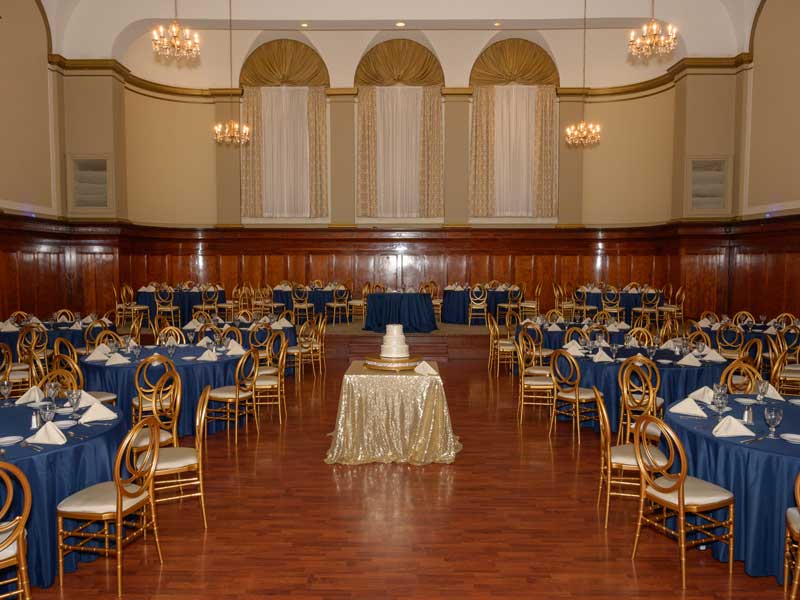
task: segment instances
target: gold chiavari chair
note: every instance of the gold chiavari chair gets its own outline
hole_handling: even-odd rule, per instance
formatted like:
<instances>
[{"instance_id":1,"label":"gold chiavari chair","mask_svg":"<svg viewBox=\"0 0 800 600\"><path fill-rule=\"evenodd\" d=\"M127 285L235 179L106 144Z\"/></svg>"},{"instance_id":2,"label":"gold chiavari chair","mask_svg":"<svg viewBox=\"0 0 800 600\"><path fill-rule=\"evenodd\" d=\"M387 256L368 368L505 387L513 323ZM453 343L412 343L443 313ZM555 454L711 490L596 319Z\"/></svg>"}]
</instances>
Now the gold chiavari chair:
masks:
<instances>
[{"instance_id":1,"label":"gold chiavari chair","mask_svg":"<svg viewBox=\"0 0 800 600\"><path fill-rule=\"evenodd\" d=\"M51 370L62 369L68 371L74 376L78 390L84 388L84 375L78 362L69 355L55 354L51 360ZM95 398L101 403L115 405L118 399L117 394L110 392L95 390L86 390L87 393Z\"/></svg>"},{"instance_id":2,"label":"gold chiavari chair","mask_svg":"<svg viewBox=\"0 0 800 600\"><path fill-rule=\"evenodd\" d=\"M285 303L274 301L274 291L272 287L267 284L262 289L262 293L265 309L273 314L282 312L285 308Z\"/></svg>"},{"instance_id":3,"label":"gold chiavari chair","mask_svg":"<svg viewBox=\"0 0 800 600\"><path fill-rule=\"evenodd\" d=\"M147 528L152 531L160 562L163 563L159 539L153 484L154 474L159 454L159 448L156 442L159 425L156 417L149 417L133 426L119 447L114 464L113 481L98 483L69 496L60 502L57 509L58 549L58 569L59 587L63 586L64 570L64 557L71 552L88 552L116 558L117 586L117 596L122 598L122 569L123 547L139 537L143 537ZM135 452L133 441L148 431L149 444ZM73 521L81 522L71 529L66 529L64 524ZM103 525L99 531L92 531L94 524ZM100 542L96 546L89 542Z\"/></svg>"},{"instance_id":4,"label":"gold chiavari chair","mask_svg":"<svg viewBox=\"0 0 800 600\"><path fill-rule=\"evenodd\" d=\"M349 290L342 285L339 285L333 292L333 300L330 302L326 302L325 309L325 317L331 319L331 324L335 326L337 315L341 324L342 320L347 323L348 309L348 298L350 294Z\"/></svg>"},{"instance_id":5,"label":"gold chiavari chair","mask_svg":"<svg viewBox=\"0 0 800 600\"><path fill-rule=\"evenodd\" d=\"M157 344L162 346L168 344L171 339L177 344L186 344L186 338L184 333L180 328L172 326L167 326L159 331L157 339ZM202 339L204 332L198 332L198 339ZM201 328L208 326L207 322Z\"/></svg>"},{"instance_id":6,"label":"gold chiavari chair","mask_svg":"<svg viewBox=\"0 0 800 600\"><path fill-rule=\"evenodd\" d=\"M671 305L673 298L673 287L671 283L667 282L661 289L661 293L662 301L663 305Z\"/></svg>"},{"instance_id":7,"label":"gold chiavari chair","mask_svg":"<svg viewBox=\"0 0 800 600\"><path fill-rule=\"evenodd\" d=\"M632 338L631 339L635 340L640 347L651 346L653 345L653 337L649 330L645 328L641 327L635 327L628 331L628 335Z\"/></svg>"},{"instance_id":8,"label":"gold chiavari chair","mask_svg":"<svg viewBox=\"0 0 800 600\"><path fill-rule=\"evenodd\" d=\"M641 476L639 509L632 556L635 560L642 526L649 526L678 540L683 590L686 586L685 553L688 548L719 542L728 544L729 574L732 574L734 555L734 495L729 491L712 483L687 475L687 462L684 448L674 431L658 418L647 415L639 420L634 437L635 452ZM661 441L660 450L667 459L664 463L654 451L648 429L658 428ZM727 508L727 518L720 520L713 517L711 512ZM675 529L669 524L672 517L677 517ZM725 533L716 532L724 527ZM687 515L693 518L687 522Z\"/></svg>"},{"instance_id":9,"label":"gold chiavari chair","mask_svg":"<svg viewBox=\"0 0 800 600\"><path fill-rule=\"evenodd\" d=\"M744 342L744 333L740 327L732 323L728 322L722 324L716 332L717 350L722 356L728 359L734 359L738 358L740 349Z\"/></svg>"},{"instance_id":10,"label":"gold chiavari chair","mask_svg":"<svg viewBox=\"0 0 800 600\"><path fill-rule=\"evenodd\" d=\"M713 311L706 310L701 312L700 316L700 320L706 319L708 321L713 324L720 321L719 316Z\"/></svg>"},{"instance_id":11,"label":"gold chiavari chair","mask_svg":"<svg viewBox=\"0 0 800 600\"><path fill-rule=\"evenodd\" d=\"M13 361L11 347L4 343L0 343L0 376L1 380L8 380L12 387L12 392L24 392L29 387L30 379L30 367L26 370L12 370Z\"/></svg>"},{"instance_id":12,"label":"gold chiavari chair","mask_svg":"<svg viewBox=\"0 0 800 600\"><path fill-rule=\"evenodd\" d=\"M264 356L260 355L259 376L264 375L278 375L278 370L277 364L278 356L275 348L279 350L282 345L288 345L286 341L286 337L282 330L271 330L264 346Z\"/></svg>"},{"instance_id":13,"label":"gold chiavari chair","mask_svg":"<svg viewBox=\"0 0 800 600\"><path fill-rule=\"evenodd\" d=\"M36 385L42 390L45 390L48 383L55 383L59 385L58 397L52 399L55 401L63 401L66 397L66 392L72 390L78 389L77 381L74 374L69 370L61 369L51 370L44 374L36 381Z\"/></svg>"},{"instance_id":14,"label":"gold chiavari chair","mask_svg":"<svg viewBox=\"0 0 800 600\"><path fill-rule=\"evenodd\" d=\"M285 338L281 332L279 340L280 344L274 369L275 373L259 373L255 381L254 390L255 405L258 414L261 406L277 406L278 410L279 424L282 424L284 418L288 418L288 413L286 405L285 382L285 375L287 352L288 346Z\"/></svg>"},{"instance_id":15,"label":"gold chiavari chair","mask_svg":"<svg viewBox=\"0 0 800 600\"><path fill-rule=\"evenodd\" d=\"M308 301L308 291L302 284L298 284L293 287L292 292L293 310L298 320L302 316L305 322L312 320L314 316L314 304Z\"/></svg>"},{"instance_id":16,"label":"gold chiavari chair","mask_svg":"<svg viewBox=\"0 0 800 600\"><path fill-rule=\"evenodd\" d=\"M516 332L520 322L520 317L518 312L512 310L506 313L505 323L506 337L508 339L514 339L516 336Z\"/></svg>"},{"instance_id":17,"label":"gold chiavari chair","mask_svg":"<svg viewBox=\"0 0 800 600\"><path fill-rule=\"evenodd\" d=\"M657 393L660 383L660 374L654 363L648 359L639 360L635 357L629 357L623 364L618 373L618 381L620 385L620 420L617 441L618 445L632 443L636 424L643 415L657 415L663 406L663 400L657 397ZM657 440L658 431L652 431L648 432Z\"/></svg>"},{"instance_id":18,"label":"gold chiavari chair","mask_svg":"<svg viewBox=\"0 0 800 600\"><path fill-rule=\"evenodd\" d=\"M239 289L238 305L237 309L240 311L246 310L252 312L254 308L255 294L253 287L249 284L245 283Z\"/></svg>"},{"instance_id":19,"label":"gold chiavari chair","mask_svg":"<svg viewBox=\"0 0 800 600\"><path fill-rule=\"evenodd\" d=\"M500 285L500 281L496 279L491 279L486 285L486 287L490 290L496 290Z\"/></svg>"},{"instance_id":20,"label":"gold chiavari chair","mask_svg":"<svg viewBox=\"0 0 800 600\"><path fill-rule=\"evenodd\" d=\"M741 346L739 354L739 358L754 368L759 374L763 369L763 363L764 351L761 339L753 338Z\"/></svg>"},{"instance_id":21,"label":"gold chiavari chair","mask_svg":"<svg viewBox=\"0 0 800 600\"><path fill-rule=\"evenodd\" d=\"M65 338L59 337L54 340L53 349L53 354L51 357L51 366L53 363L54 358L58 355L64 355L68 356L77 363L79 358L78 351L70 341Z\"/></svg>"},{"instance_id":22,"label":"gold chiavari chair","mask_svg":"<svg viewBox=\"0 0 800 600\"><path fill-rule=\"evenodd\" d=\"M374 283L373 285L372 283L372 288L371 292L374 293L384 293L386 292L386 288L384 284L380 283Z\"/></svg>"},{"instance_id":23,"label":"gold chiavari chair","mask_svg":"<svg viewBox=\"0 0 800 600\"><path fill-rule=\"evenodd\" d=\"M597 416L594 391L580 386L581 376L579 364L574 357L564 350L559 349L553 352L550 363L551 375L555 385L554 389L555 395L554 409L551 414L550 427L550 433L554 432L556 420L559 415L567 417L571 420L573 434L577 436L577 444L581 445L581 438L580 431L583 423L597 421Z\"/></svg>"},{"instance_id":24,"label":"gold chiavari chair","mask_svg":"<svg viewBox=\"0 0 800 600\"><path fill-rule=\"evenodd\" d=\"M28 479L18 467L8 462L0 462L0 478L3 502L0 512L0 570L16 569L16 575L8 574L0 583L4 588L3 598L15 597L30 600L31 596L27 564L27 534L25 528L31 511L32 495ZM9 589L13 585L15 589Z\"/></svg>"},{"instance_id":25,"label":"gold chiavari chair","mask_svg":"<svg viewBox=\"0 0 800 600\"><path fill-rule=\"evenodd\" d=\"M521 328L517 341L523 353L525 360L525 370L520 372L527 376L541 376L550 377L550 367L542 364L537 348L536 342L531 332L535 333L534 328Z\"/></svg>"},{"instance_id":26,"label":"gold chiavari chair","mask_svg":"<svg viewBox=\"0 0 800 600\"><path fill-rule=\"evenodd\" d=\"M178 446L178 422L180 414L182 398L182 380L176 370L168 370L161 376L156 384L150 397L150 406L153 415L157 418L159 425L157 442L159 446ZM133 441L134 450L139 451L149 445L149 430L144 430Z\"/></svg>"},{"instance_id":27,"label":"gold chiavari chair","mask_svg":"<svg viewBox=\"0 0 800 600\"><path fill-rule=\"evenodd\" d=\"M481 318L488 324L488 303L487 305L488 292L487 288L478 283L469 289L468 326L472 325L473 318Z\"/></svg>"},{"instance_id":28,"label":"gold chiavari chair","mask_svg":"<svg viewBox=\"0 0 800 600\"><path fill-rule=\"evenodd\" d=\"M578 287L573 291L574 307L574 318L582 320L589 318L599 310L597 306L588 303L588 292L584 289Z\"/></svg>"},{"instance_id":29,"label":"gold chiavari chair","mask_svg":"<svg viewBox=\"0 0 800 600\"><path fill-rule=\"evenodd\" d=\"M780 331L779 335L783 348L792 351L797 350L800 346L800 327L793 325L789 325Z\"/></svg>"},{"instance_id":30,"label":"gold chiavari chair","mask_svg":"<svg viewBox=\"0 0 800 600\"><path fill-rule=\"evenodd\" d=\"M270 365L271 348L270 343L272 343L274 330L268 325L264 323L257 323L252 326L248 333L249 348L253 350L259 361L259 367Z\"/></svg>"},{"instance_id":31,"label":"gold chiavari chair","mask_svg":"<svg viewBox=\"0 0 800 600\"><path fill-rule=\"evenodd\" d=\"M556 309L549 309L545 314L545 321L551 324L565 321L565 316L560 310Z\"/></svg>"},{"instance_id":32,"label":"gold chiavari chair","mask_svg":"<svg viewBox=\"0 0 800 600\"><path fill-rule=\"evenodd\" d=\"M664 342L681 336L680 326L676 320L671 316L665 316L659 333L660 340Z\"/></svg>"},{"instance_id":33,"label":"gold chiavari chair","mask_svg":"<svg viewBox=\"0 0 800 600\"><path fill-rule=\"evenodd\" d=\"M215 315L218 313L218 308L219 292L215 285L207 285L202 288L201 293L201 304L193 306L193 312L200 311Z\"/></svg>"},{"instance_id":34,"label":"gold chiavari chair","mask_svg":"<svg viewBox=\"0 0 800 600\"><path fill-rule=\"evenodd\" d=\"M640 477L634 444L630 443L611 445L612 434L606 408L601 395L597 388L593 387L600 426L600 459L601 465L597 504L598 510L602 499L605 494L605 510L604 527L608 528L608 521L611 497L618 497L639 498ZM652 450L655 459L659 462L666 462L666 457L662 455L656 446Z\"/></svg>"},{"instance_id":35,"label":"gold chiavari chair","mask_svg":"<svg viewBox=\"0 0 800 600\"><path fill-rule=\"evenodd\" d=\"M684 319L685 288L681 285L675 294L674 303L672 297L666 298L665 296L664 304L658 307L658 312L661 316L662 319L670 318L681 324L683 323ZM667 284L669 286L669 290L671 293L671 285Z\"/></svg>"},{"instance_id":36,"label":"gold chiavari chair","mask_svg":"<svg viewBox=\"0 0 800 600\"><path fill-rule=\"evenodd\" d=\"M190 498L198 498L203 519L203 525L207 530L207 523L204 490L203 465L204 457L204 445L207 434L206 421L211 385L205 385L198 402L195 419L194 447L177 446L160 448L154 474L154 495L156 504L180 501Z\"/></svg>"},{"instance_id":37,"label":"gold chiavari chair","mask_svg":"<svg viewBox=\"0 0 800 600\"><path fill-rule=\"evenodd\" d=\"M227 297L225 302L219 302L217 306L219 311L221 311L225 320L231 322L234 318L235 314L239 309L239 297L240 291L238 285L235 285L231 291L231 295Z\"/></svg>"},{"instance_id":38,"label":"gold chiavari chair","mask_svg":"<svg viewBox=\"0 0 800 600\"><path fill-rule=\"evenodd\" d=\"M621 295L618 289L612 285L606 285L602 294L602 307L603 311L614 317L618 321L624 320L625 316L625 310L621 306Z\"/></svg>"},{"instance_id":39,"label":"gold chiavari chair","mask_svg":"<svg viewBox=\"0 0 800 600\"><path fill-rule=\"evenodd\" d=\"M524 297L524 293L523 284L517 283L508 290L508 299L506 302L498 303L496 306L496 317L499 322L503 314L511 311L515 311L519 313L521 310L521 303Z\"/></svg>"},{"instance_id":40,"label":"gold chiavari chair","mask_svg":"<svg viewBox=\"0 0 800 600\"><path fill-rule=\"evenodd\" d=\"M561 312L568 321L573 321L575 317L575 309L576 307L572 291L572 284L568 281L565 285L557 284L558 294L558 299L555 308Z\"/></svg>"},{"instance_id":41,"label":"gold chiavari chair","mask_svg":"<svg viewBox=\"0 0 800 600\"><path fill-rule=\"evenodd\" d=\"M25 321L29 319L30 315L24 311L18 310L11 313L9 320L14 322L15 324L19 325Z\"/></svg>"},{"instance_id":42,"label":"gold chiavari chair","mask_svg":"<svg viewBox=\"0 0 800 600\"><path fill-rule=\"evenodd\" d=\"M787 594L789 581L791 575L792 585L788 600L796 600L800 581L800 472L795 479L794 492L795 506L787 509L786 514L786 526L783 579L784 598Z\"/></svg>"},{"instance_id":43,"label":"gold chiavari chair","mask_svg":"<svg viewBox=\"0 0 800 600\"><path fill-rule=\"evenodd\" d=\"M554 409L554 381L547 375L528 374L528 369L533 367L528 364L534 361L534 355L527 356L522 342L515 342L515 346L519 379L517 420L519 425L523 424L524 414L524 407L529 406L546 406L550 412Z\"/></svg>"},{"instance_id":44,"label":"gold chiavari chair","mask_svg":"<svg viewBox=\"0 0 800 600\"><path fill-rule=\"evenodd\" d=\"M221 333L221 337L224 341L227 337L241 345L243 342L242 334L240 329L232 325L228 325L224 327Z\"/></svg>"},{"instance_id":45,"label":"gold chiavari chair","mask_svg":"<svg viewBox=\"0 0 800 600\"><path fill-rule=\"evenodd\" d=\"M75 316L74 312L66 308L63 308L58 310L54 313L53 317L56 322L75 322Z\"/></svg>"},{"instance_id":46,"label":"gold chiavari chair","mask_svg":"<svg viewBox=\"0 0 800 600\"><path fill-rule=\"evenodd\" d=\"M770 377L770 381L775 388L780 394L789 395L796 395L800 394L800 371L796 368L789 368L790 362L790 357L797 361L797 351L783 350L772 362Z\"/></svg>"},{"instance_id":47,"label":"gold chiavari chair","mask_svg":"<svg viewBox=\"0 0 800 600\"><path fill-rule=\"evenodd\" d=\"M107 347L111 343L116 344L120 348L124 346L124 342L121 336L117 333L109 329L105 329L97 335L96 342L97 345L105 344Z\"/></svg>"},{"instance_id":48,"label":"gold chiavari chair","mask_svg":"<svg viewBox=\"0 0 800 600\"><path fill-rule=\"evenodd\" d=\"M589 341L589 336L586 330L581 327L574 326L567 329L564 334L563 343L565 345L574 340L580 342L581 338L587 342Z\"/></svg>"},{"instance_id":49,"label":"gold chiavari chair","mask_svg":"<svg viewBox=\"0 0 800 600\"><path fill-rule=\"evenodd\" d=\"M732 321L735 325L740 326L740 327L747 323L755 323L755 319L751 313L745 310L741 310L734 314Z\"/></svg>"},{"instance_id":50,"label":"gold chiavari chair","mask_svg":"<svg viewBox=\"0 0 800 600\"><path fill-rule=\"evenodd\" d=\"M243 309L236 312L233 317L233 320L246 323L252 323L255 319L253 313L247 309Z\"/></svg>"},{"instance_id":51,"label":"gold chiavari chair","mask_svg":"<svg viewBox=\"0 0 800 600\"><path fill-rule=\"evenodd\" d=\"M711 347L711 338L706 332L701 329L697 329L687 335L687 338L692 347L696 347L699 341L700 342L704 343L706 347Z\"/></svg>"},{"instance_id":52,"label":"gold chiavari chair","mask_svg":"<svg viewBox=\"0 0 800 600\"><path fill-rule=\"evenodd\" d=\"M775 323L781 325L785 327L794 324L797 318L793 313L787 312L783 312L775 318Z\"/></svg>"},{"instance_id":53,"label":"gold chiavari chair","mask_svg":"<svg viewBox=\"0 0 800 600\"><path fill-rule=\"evenodd\" d=\"M534 289L532 298L528 297L526 289L524 290L523 299L520 306L521 315L523 319L534 318L539 314L541 305L541 293L543 285L542 282L538 282Z\"/></svg>"},{"instance_id":54,"label":"gold chiavari chair","mask_svg":"<svg viewBox=\"0 0 800 600\"><path fill-rule=\"evenodd\" d=\"M105 331L106 327L104 323L99 320L95 320L86 327L83 333L84 343L84 347L77 349L78 354L90 354L97 346L97 338L101 332Z\"/></svg>"},{"instance_id":55,"label":"gold chiavari chair","mask_svg":"<svg viewBox=\"0 0 800 600\"><path fill-rule=\"evenodd\" d=\"M290 366L294 368L297 381L302 381L305 368L307 364L312 366L312 370L314 370L314 365L312 359L312 344L311 333L312 321L305 321L297 333L297 341L296 345L287 346L287 356L292 359Z\"/></svg>"},{"instance_id":56,"label":"gold chiavari chair","mask_svg":"<svg viewBox=\"0 0 800 600\"><path fill-rule=\"evenodd\" d=\"M253 394L255 381L258 375L259 358L251 348L238 361L235 373L235 384L212 389L209 396L209 403L207 421L226 422L226 431L229 435L231 424L234 429L234 441L237 446L240 417L245 417L245 428L247 429L250 414L254 417L257 431L260 429L254 403Z\"/></svg>"},{"instance_id":57,"label":"gold chiavari chair","mask_svg":"<svg viewBox=\"0 0 800 600\"><path fill-rule=\"evenodd\" d=\"M435 318L441 319L441 314L443 303L443 299L441 295L441 291L439 286L436 281L432 280L429 283L431 296L431 300L433 305Z\"/></svg>"},{"instance_id":58,"label":"gold chiavari chair","mask_svg":"<svg viewBox=\"0 0 800 600\"><path fill-rule=\"evenodd\" d=\"M549 361L549 359L552 354L553 350L548 348L543 348L544 335L540 326L536 324L530 324L529 322L523 330L531 338L535 351L535 362L539 365L544 365L545 361Z\"/></svg>"},{"instance_id":59,"label":"gold chiavari chair","mask_svg":"<svg viewBox=\"0 0 800 600\"><path fill-rule=\"evenodd\" d=\"M647 330L651 332L655 330L655 323L648 314L641 314L635 317L632 324L634 328Z\"/></svg>"},{"instance_id":60,"label":"gold chiavari chair","mask_svg":"<svg viewBox=\"0 0 800 600\"><path fill-rule=\"evenodd\" d=\"M362 287L360 298L351 298L348 302L349 314L349 318L351 321L358 317L363 321L366 315L366 310L367 298L370 292L370 283L366 281Z\"/></svg>"},{"instance_id":61,"label":"gold chiavari chair","mask_svg":"<svg viewBox=\"0 0 800 600\"><path fill-rule=\"evenodd\" d=\"M510 373L513 373L513 367L516 361L516 353L515 344L513 340L501 335L497 321L491 313L486 313L486 323L489 331L490 347L490 358L489 367L495 366L495 376L499 377L500 368L501 364L506 365Z\"/></svg>"},{"instance_id":62,"label":"gold chiavari chair","mask_svg":"<svg viewBox=\"0 0 800 600\"><path fill-rule=\"evenodd\" d=\"M657 329L659 325L659 313L658 309L661 296L660 291L654 288L646 288L641 293L641 306L633 308L632 313L634 320L638 317L648 316L648 323L653 323Z\"/></svg>"},{"instance_id":63,"label":"gold chiavari chair","mask_svg":"<svg viewBox=\"0 0 800 600\"><path fill-rule=\"evenodd\" d=\"M720 383L726 385L730 393L735 394L750 394L755 393L757 384L761 379L761 374L751 365L746 362L742 359L737 359L729 364L724 370L720 378Z\"/></svg>"},{"instance_id":64,"label":"gold chiavari chair","mask_svg":"<svg viewBox=\"0 0 800 600\"><path fill-rule=\"evenodd\" d=\"M296 323L296 319L295 314L293 310L286 309L279 315L279 319L285 319L291 323Z\"/></svg>"},{"instance_id":65,"label":"gold chiavari chair","mask_svg":"<svg viewBox=\"0 0 800 600\"><path fill-rule=\"evenodd\" d=\"M609 312L605 310L601 310L593 316L593 323L607 326L616 318L612 316Z\"/></svg>"},{"instance_id":66,"label":"gold chiavari chair","mask_svg":"<svg viewBox=\"0 0 800 600\"><path fill-rule=\"evenodd\" d=\"M141 344L141 336L143 325L143 315L139 314L134 318L129 330L128 334L131 340L137 343L137 344Z\"/></svg>"},{"instance_id":67,"label":"gold chiavari chair","mask_svg":"<svg viewBox=\"0 0 800 600\"><path fill-rule=\"evenodd\" d=\"M136 303L134 289L127 283L122 285L121 294L121 301L123 305L123 309L119 315L115 310L115 321L119 326L128 321L132 321L135 315L141 313L143 317L149 319L149 306Z\"/></svg>"},{"instance_id":68,"label":"gold chiavari chair","mask_svg":"<svg viewBox=\"0 0 800 600\"><path fill-rule=\"evenodd\" d=\"M312 370L315 362L318 364L320 373L324 372L326 365L326 350L325 346L327 325L327 321L323 315L317 315L315 326L312 331L311 356Z\"/></svg>"},{"instance_id":69,"label":"gold chiavari chair","mask_svg":"<svg viewBox=\"0 0 800 600\"><path fill-rule=\"evenodd\" d=\"M180 307L174 304L174 292L169 288L159 287L154 294L156 307L156 316L163 316L171 325L176 326L180 325L181 321Z\"/></svg>"},{"instance_id":70,"label":"gold chiavari chair","mask_svg":"<svg viewBox=\"0 0 800 600\"><path fill-rule=\"evenodd\" d=\"M161 377L163 365L163 373L172 372L177 372L174 362L167 357L159 354L154 354L143 359L136 368L134 379L137 395L132 400L132 422L139 422L146 416L154 412L153 405L156 387Z\"/></svg>"}]
</instances>

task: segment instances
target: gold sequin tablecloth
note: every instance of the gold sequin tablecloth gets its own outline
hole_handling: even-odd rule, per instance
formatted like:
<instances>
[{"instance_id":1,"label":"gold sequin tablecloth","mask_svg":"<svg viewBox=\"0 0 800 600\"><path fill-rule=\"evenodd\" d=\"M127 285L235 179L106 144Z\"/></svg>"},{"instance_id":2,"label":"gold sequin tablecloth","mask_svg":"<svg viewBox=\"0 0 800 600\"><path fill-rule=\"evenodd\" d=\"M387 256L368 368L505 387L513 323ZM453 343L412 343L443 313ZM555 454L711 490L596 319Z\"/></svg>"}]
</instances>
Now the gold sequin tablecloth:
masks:
<instances>
[{"instance_id":1,"label":"gold sequin tablecloth","mask_svg":"<svg viewBox=\"0 0 800 600\"><path fill-rule=\"evenodd\" d=\"M443 383L439 375L426 376L409 371L395 373L369 369L362 361L354 361L344 375L335 430L331 435L333 439L325 461L328 465L336 463L353 465L375 462L387 463L392 462L420 465L432 463L452 463L461 446L452 429Z\"/></svg>"}]
</instances>

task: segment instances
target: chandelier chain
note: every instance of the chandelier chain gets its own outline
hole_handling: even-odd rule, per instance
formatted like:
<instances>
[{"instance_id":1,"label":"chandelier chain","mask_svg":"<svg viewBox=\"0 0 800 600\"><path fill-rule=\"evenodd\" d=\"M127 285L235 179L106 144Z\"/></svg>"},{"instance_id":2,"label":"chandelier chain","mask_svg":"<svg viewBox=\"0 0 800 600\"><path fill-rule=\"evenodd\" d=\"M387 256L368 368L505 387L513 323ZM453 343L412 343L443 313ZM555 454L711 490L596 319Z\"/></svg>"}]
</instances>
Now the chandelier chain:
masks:
<instances>
[{"instance_id":1,"label":"chandelier chain","mask_svg":"<svg viewBox=\"0 0 800 600\"><path fill-rule=\"evenodd\" d=\"M600 142L600 128L599 124L590 122L588 124L583 118L579 123L570 125L565 130L566 143L570 146L577 147L586 147ZM582 52L583 61L582 68L582 89L586 88L587 47L588 23L588 9L587 4L588 0L584 0L583 27L583 34L582 39L583 43Z\"/></svg>"}]
</instances>

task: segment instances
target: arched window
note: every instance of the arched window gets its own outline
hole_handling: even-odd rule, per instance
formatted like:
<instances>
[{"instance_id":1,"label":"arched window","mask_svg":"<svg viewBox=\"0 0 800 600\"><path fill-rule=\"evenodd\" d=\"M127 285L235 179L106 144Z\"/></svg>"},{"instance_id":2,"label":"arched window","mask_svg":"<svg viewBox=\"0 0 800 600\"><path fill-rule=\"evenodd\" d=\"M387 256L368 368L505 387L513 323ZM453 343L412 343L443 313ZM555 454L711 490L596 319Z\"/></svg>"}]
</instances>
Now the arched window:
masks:
<instances>
[{"instance_id":1,"label":"arched window","mask_svg":"<svg viewBox=\"0 0 800 600\"><path fill-rule=\"evenodd\" d=\"M443 216L442 186L443 144L441 89L444 83L443 71L436 57L423 45L408 39L393 39L377 45L366 53L357 68L355 80L358 90L358 216L373 218L439 218Z\"/></svg>"},{"instance_id":2,"label":"arched window","mask_svg":"<svg viewBox=\"0 0 800 600\"><path fill-rule=\"evenodd\" d=\"M545 50L536 44L522 39L508 39L493 44L486 48L474 63L470 78L473 89L473 101L470 146L470 180L469 191L470 215L474 218L508 218L551 219L557 217L557 184L556 169L557 129L556 88L559 78L555 64Z\"/></svg>"},{"instance_id":3,"label":"arched window","mask_svg":"<svg viewBox=\"0 0 800 600\"><path fill-rule=\"evenodd\" d=\"M243 121L251 125L251 143L242 147L242 216L246 219L260 219L323 218L328 216L327 139L327 110L325 89L329 86L329 75L323 60L314 49L296 40L278 39L261 45L252 52L243 65L240 75L240 83L244 88Z\"/></svg>"}]
</instances>

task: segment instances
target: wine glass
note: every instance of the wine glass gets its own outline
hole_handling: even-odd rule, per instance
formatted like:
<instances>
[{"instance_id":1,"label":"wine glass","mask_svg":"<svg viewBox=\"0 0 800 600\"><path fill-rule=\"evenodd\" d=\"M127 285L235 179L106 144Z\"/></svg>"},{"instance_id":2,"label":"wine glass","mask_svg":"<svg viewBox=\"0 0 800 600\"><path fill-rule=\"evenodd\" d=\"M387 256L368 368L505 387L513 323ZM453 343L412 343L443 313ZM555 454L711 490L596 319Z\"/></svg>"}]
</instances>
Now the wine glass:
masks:
<instances>
[{"instance_id":1,"label":"wine glass","mask_svg":"<svg viewBox=\"0 0 800 600\"><path fill-rule=\"evenodd\" d=\"M50 422L54 419L55 413L55 403L47 401L42 403L39 409L39 413L42 423L45 424Z\"/></svg>"},{"instance_id":2,"label":"wine glass","mask_svg":"<svg viewBox=\"0 0 800 600\"><path fill-rule=\"evenodd\" d=\"M769 428L769 433L766 438L773 439L777 439L775 432L777 427L780 425L783 415L783 410L781 407L767 406L764 410L764 418L765 422Z\"/></svg>"},{"instance_id":3,"label":"wine glass","mask_svg":"<svg viewBox=\"0 0 800 600\"><path fill-rule=\"evenodd\" d=\"M629 334L625 334L624 339L624 344L626 348L630 348L631 344L633 337Z\"/></svg>"},{"instance_id":4,"label":"wine glass","mask_svg":"<svg viewBox=\"0 0 800 600\"><path fill-rule=\"evenodd\" d=\"M653 345L649 346L648 345L646 349L647 351L648 357L652 360L654 357L658 348L657 346Z\"/></svg>"},{"instance_id":5,"label":"wine glass","mask_svg":"<svg viewBox=\"0 0 800 600\"><path fill-rule=\"evenodd\" d=\"M718 392L715 392L713 398L713 404L715 408L718 413L718 420L722 420L722 415L726 407L728 402L727 393L722 391Z\"/></svg>"},{"instance_id":6,"label":"wine glass","mask_svg":"<svg viewBox=\"0 0 800 600\"><path fill-rule=\"evenodd\" d=\"M611 344L610 345L610 350L612 358L612 359L616 361L617 355L620 347L619 344L613 343Z\"/></svg>"},{"instance_id":7,"label":"wine glass","mask_svg":"<svg viewBox=\"0 0 800 600\"><path fill-rule=\"evenodd\" d=\"M68 390L67 395L68 403L72 410L71 419L76 421L80 419L80 417L78 414L78 410L80 403L81 394L81 390L78 389Z\"/></svg>"},{"instance_id":8,"label":"wine glass","mask_svg":"<svg viewBox=\"0 0 800 600\"><path fill-rule=\"evenodd\" d=\"M46 396L55 402L60 392L60 384L56 381L48 381L45 386L45 390Z\"/></svg>"},{"instance_id":9,"label":"wine glass","mask_svg":"<svg viewBox=\"0 0 800 600\"><path fill-rule=\"evenodd\" d=\"M769 389L769 380L759 380L757 383L757 403L761 404L765 403L764 399Z\"/></svg>"},{"instance_id":10,"label":"wine glass","mask_svg":"<svg viewBox=\"0 0 800 600\"><path fill-rule=\"evenodd\" d=\"M13 402L9 402L9 398L11 391L12 387L10 381L4 378L0 383L0 395L2 395L4 400L2 407L9 407L14 406Z\"/></svg>"},{"instance_id":11,"label":"wine glass","mask_svg":"<svg viewBox=\"0 0 800 600\"><path fill-rule=\"evenodd\" d=\"M131 336L127 334L123 336L123 341L124 347L126 352L129 351L131 342L132 340Z\"/></svg>"},{"instance_id":12,"label":"wine glass","mask_svg":"<svg viewBox=\"0 0 800 600\"><path fill-rule=\"evenodd\" d=\"M584 354L586 353L588 344L588 340L584 337L582 335L579 339L579 343L581 350Z\"/></svg>"},{"instance_id":13,"label":"wine glass","mask_svg":"<svg viewBox=\"0 0 800 600\"><path fill-rule=\"evenodd\" d=\"M194 344L195 335L195 331L193 330L188 330L186 333L187 339L190 344Z\"/></svg>"},{"instance_id":14,"label":"wine glass","mask_svg":"<svg viewBox=\"0 0 800 600\"><path fill-rule=\"evenodd\" d=\"M132 348L132 352L135 360L138 361L141 354L141 346L137 344L134 344Z\"/></svg>"},{"instance_id":15,"label":"wine glass","mask_svg":"<svg viewBox=\"0 0 800 600\"><path fill-rule=\"evenodd\" d=\"M714 383L713 386L713 391L716 393L727 393L727 386L724 384L718 383Z\"/></svg>"},{"instance_id":16,"label":"wine glass","mask_svg":"<svg viewBox=\"0 0 800 600\"><path fill-rule=\"evenodd\" d=\"M705 342L701 341L697 341L696 344L696 351L701 357L704 353L706 348Z\"/></svg>"}]
</instances>

